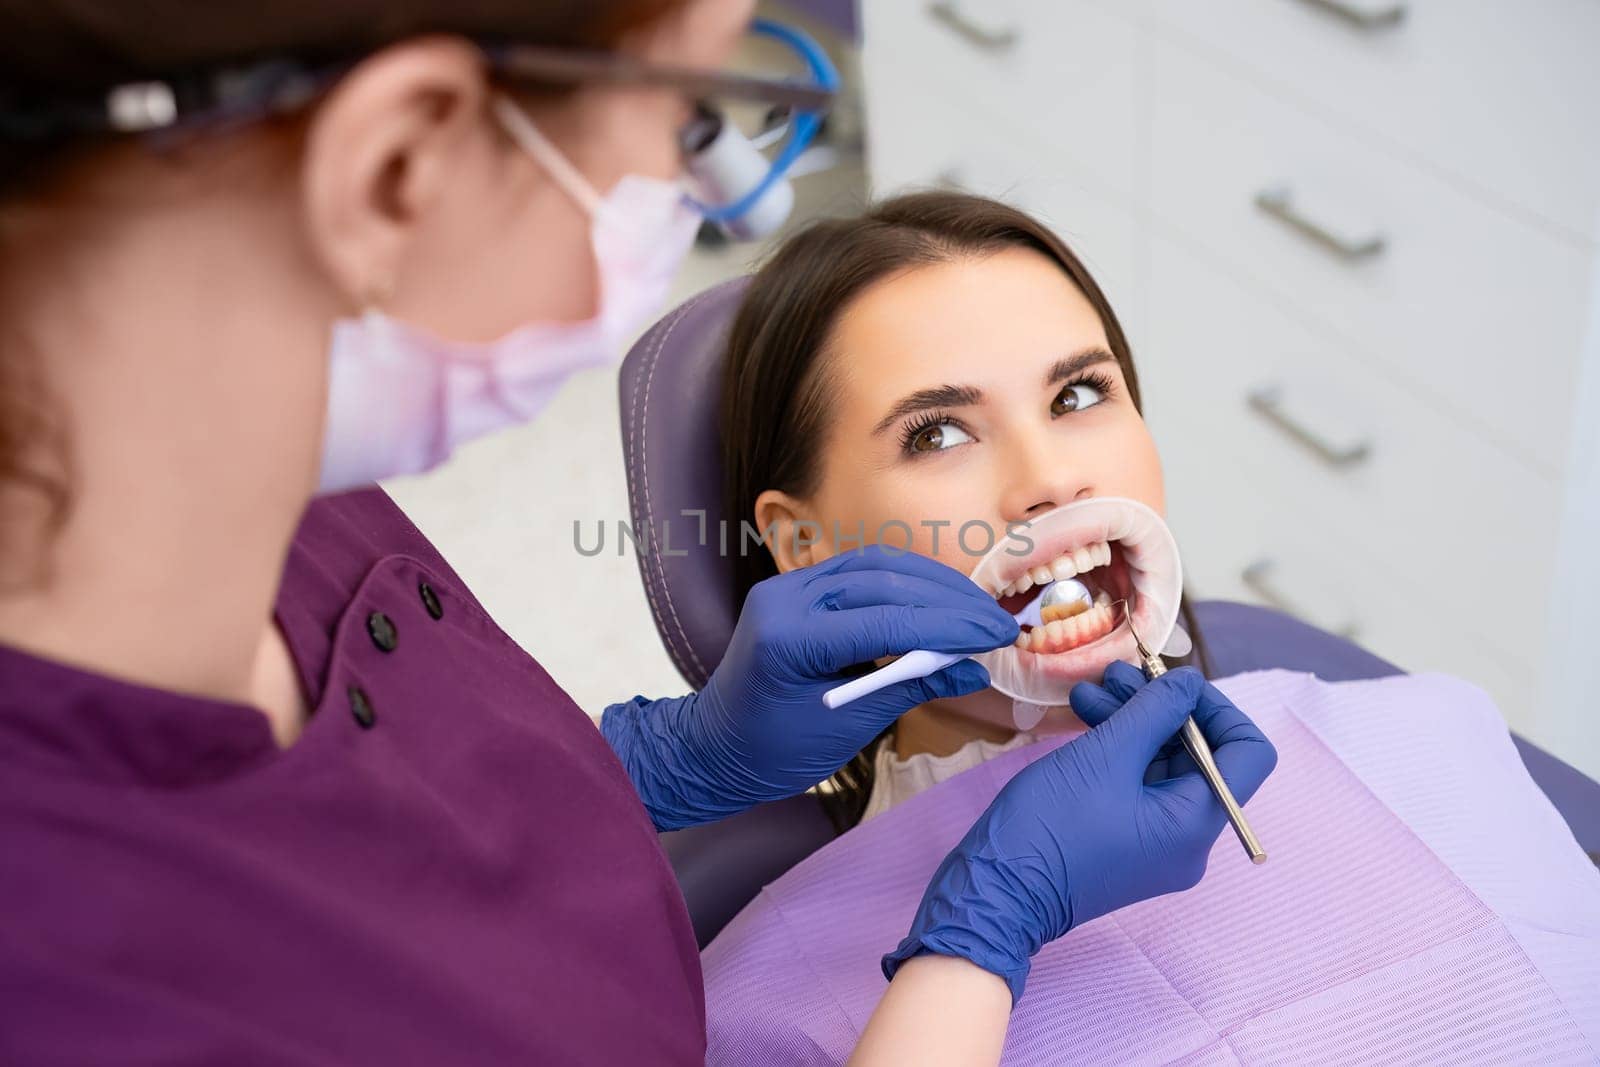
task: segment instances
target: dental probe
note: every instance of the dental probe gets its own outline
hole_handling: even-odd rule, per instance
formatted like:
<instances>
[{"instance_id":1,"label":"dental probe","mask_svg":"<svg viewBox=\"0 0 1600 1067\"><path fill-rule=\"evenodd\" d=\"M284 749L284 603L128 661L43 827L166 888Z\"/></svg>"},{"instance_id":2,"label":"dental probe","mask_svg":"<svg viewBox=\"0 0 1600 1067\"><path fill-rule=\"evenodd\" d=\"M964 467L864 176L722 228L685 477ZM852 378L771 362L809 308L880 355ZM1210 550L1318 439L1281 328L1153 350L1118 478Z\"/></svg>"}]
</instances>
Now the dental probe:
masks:
<instances>
[{"instance_id":1,"label":"dental probe","mask_svg":"<svg viewBox=\"0 0 1600 1067\"><path fill-rule=\"evenodd\" d=\"M915 678L925 677L968 656L962 653L944 653L920 649L909 652L878 670L828 690L823 697L824 706L834 709L893 684ZM1038 627L1042 625L1042 612L1045 607L1074 604L1084 610L1093 605L1093 596L1083 584L1074 578L1052 581L1041 587L1041 592L1013 617L1020 626Z\"/></svg>"},{"instance_id":2,"label":"dental probe","mask_svg":"<svg viewBox=\"0 0 1600 1067\"><path fill-rule=\"evenodd\" d=\"M1252 864L1259 865L1266 861L1267 855L1247 821L1241 807L1232 794L1216 763L1211 748L1192 716L1185 719L1179 733L1186 750L1221 803L1234 830ZM1160 657L1150 651L1134 629L1131 612L1125 599L1122 603L1127 627L1135 642L1147 678L1153 680L1168 672Z\"/></svg>"}]
</instances>

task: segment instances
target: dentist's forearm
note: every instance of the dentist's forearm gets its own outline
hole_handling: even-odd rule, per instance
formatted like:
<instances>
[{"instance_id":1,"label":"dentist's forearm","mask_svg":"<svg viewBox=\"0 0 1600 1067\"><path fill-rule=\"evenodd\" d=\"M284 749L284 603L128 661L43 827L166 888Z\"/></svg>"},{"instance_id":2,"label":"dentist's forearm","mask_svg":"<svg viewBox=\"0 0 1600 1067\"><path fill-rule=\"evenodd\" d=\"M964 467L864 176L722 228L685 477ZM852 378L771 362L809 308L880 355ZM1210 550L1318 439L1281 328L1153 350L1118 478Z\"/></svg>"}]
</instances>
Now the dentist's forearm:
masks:
<instances>
[{"instance_id":1,"label":"dentist's forearm","mask_svg":"<svg viewBox=\"0 0 1600 1067\"><path fill-rule=\"evenodd\" d=\"M853 1067L874 1067L912 1063L933 1067L999 1064L1013 1001L1005 980L960 957L925 954L906 961L899 969L873 1014L849 1063Z\"/></svg>"}]
</instances>

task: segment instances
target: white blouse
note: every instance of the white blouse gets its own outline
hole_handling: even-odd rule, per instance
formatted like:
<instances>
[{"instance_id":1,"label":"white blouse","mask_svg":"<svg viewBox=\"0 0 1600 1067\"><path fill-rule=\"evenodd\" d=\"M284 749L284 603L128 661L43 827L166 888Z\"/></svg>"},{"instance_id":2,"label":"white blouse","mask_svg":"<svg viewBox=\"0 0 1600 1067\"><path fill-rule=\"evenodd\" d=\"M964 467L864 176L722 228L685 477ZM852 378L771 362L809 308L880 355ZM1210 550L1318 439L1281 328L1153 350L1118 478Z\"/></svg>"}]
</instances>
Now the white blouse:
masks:
<instances>
[{"instance_id":1,"label":"white blouse","mask_svg":"<svg viewBox=\"0 0 1600 1067\"><path fill-rule=\"evenodd\" d=\"M882 744L876 753L874 785L862 818L864 822L917 794L999 755L1033 742L1036 738L1029 732L1019 732L1002 744L976 738L949 755L937 756L930 753L919 753L903 759L895 754L891 740Z\"/></svg>"}]
</instances>

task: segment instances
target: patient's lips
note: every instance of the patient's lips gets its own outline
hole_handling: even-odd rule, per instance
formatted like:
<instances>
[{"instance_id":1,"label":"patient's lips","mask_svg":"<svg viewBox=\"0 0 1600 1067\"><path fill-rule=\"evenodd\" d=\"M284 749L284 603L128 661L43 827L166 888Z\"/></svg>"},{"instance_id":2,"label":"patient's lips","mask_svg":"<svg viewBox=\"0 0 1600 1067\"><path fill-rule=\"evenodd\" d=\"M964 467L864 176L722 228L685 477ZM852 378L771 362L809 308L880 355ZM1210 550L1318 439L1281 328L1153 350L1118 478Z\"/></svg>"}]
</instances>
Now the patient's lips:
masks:
<instances>
[{"instance_id":1,"label":"patient's lips","mask_svg":"<svg viewBox=\"0 0 1600 1067\"><path fill-rule=\"evenodd\" d=\"M1133 641L1122 623L1118 601L1126 599L1133 608L1136 627L1164 644L1176 622L1181 588L1181 570L1174 541L1159 516L1143 504L1120 498L1094 498L1059 508L1028 523L988 553L971 575L1014 614L1039 594L1035 586L1071 578L1084 584L1093 606L1071 605L1040 612L1040 626L1026 628L1013 646L975 657L989 669L992 687L1018 700L1042 704L1064 704L1077 681L1098 680L1109 661L1137 659Z\"/></svg>"}]
</instances>

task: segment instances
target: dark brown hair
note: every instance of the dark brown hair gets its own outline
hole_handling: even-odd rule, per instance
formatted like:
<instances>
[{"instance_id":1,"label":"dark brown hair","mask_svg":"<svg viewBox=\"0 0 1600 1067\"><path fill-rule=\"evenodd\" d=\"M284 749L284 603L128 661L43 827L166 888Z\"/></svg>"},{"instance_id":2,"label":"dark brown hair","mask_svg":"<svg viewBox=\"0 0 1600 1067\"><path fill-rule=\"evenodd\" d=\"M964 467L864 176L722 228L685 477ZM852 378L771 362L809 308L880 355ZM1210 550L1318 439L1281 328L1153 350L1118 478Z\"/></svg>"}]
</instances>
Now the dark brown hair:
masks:
<instances>
[{"instance_id":1,"label":"dark brown hair","mask_svg":"<svg viewBox=\"0 0 1600 1067\"><path fill-rule=\"evenodd\" d=\"M604 48L682 4L684 0L264 0L251 4L198 4L191 0L0 0L0 105L29 115L29 107L69 100L91 100L118 84L281 57L307 63L347 61L409 37L437 33L555 47ZM24 531L43 544L65 523L70 503L70 458L66 431L45 390L43 368L27 337L11 324L0 346L0 591L23 581L38 581L38 562L16 552ZM13 139L0 130L0 200L50 195L72 165L92 165L97 153L126 138L113 135L54 135ZM13 288L23 271L0 229L0 297L19 299ZM273 119L276 128L296 119Z\"/></svg>"},{"instance_id":2,"label":"dark brown hair","mask_svg":"<svg viewBox=\"0 0 1600 1067\"><path fill-rule=\"evenodd\" d=\"M827 353L835 325L849 304L875 283L908 269L1016 248L1033 249L1058 265L1090 302L1099 317L1136 409L1142 407L1138 378L1127 339L1110 304L1083 263L1059 237L1024 212L994 200L951 192L926 192L885 200L857 218L818 221L790 238L754 276L731 327L720 407L725 513L734 521L754 521L755 498L770 488L805 497L814 491L821 472L813 442L824 439L831 403ZM874 756L888 731L833 776L819 796L840 832L858 822L872 790ZM777 573L776 561L766 552L736 554L736 603L740 603L754 584ZM1182 611L1196 648L1189 661L1207 667L1198 627L1186 599Z\"/></svg>"}]
</instances>

